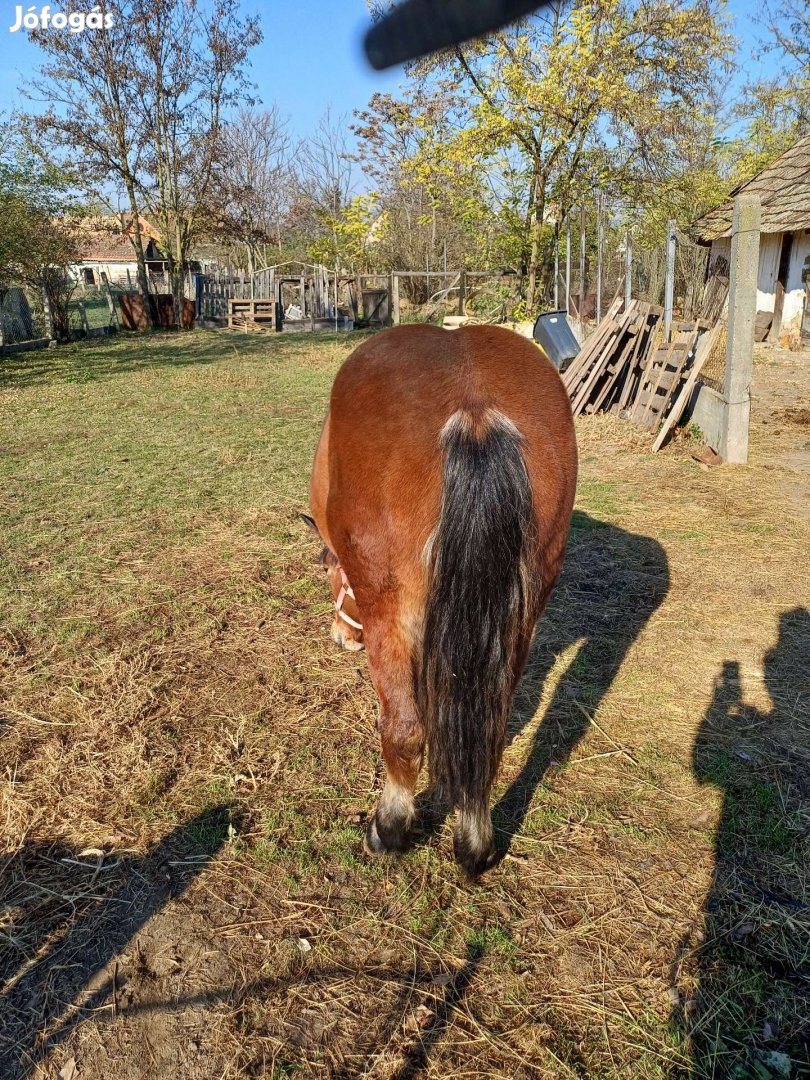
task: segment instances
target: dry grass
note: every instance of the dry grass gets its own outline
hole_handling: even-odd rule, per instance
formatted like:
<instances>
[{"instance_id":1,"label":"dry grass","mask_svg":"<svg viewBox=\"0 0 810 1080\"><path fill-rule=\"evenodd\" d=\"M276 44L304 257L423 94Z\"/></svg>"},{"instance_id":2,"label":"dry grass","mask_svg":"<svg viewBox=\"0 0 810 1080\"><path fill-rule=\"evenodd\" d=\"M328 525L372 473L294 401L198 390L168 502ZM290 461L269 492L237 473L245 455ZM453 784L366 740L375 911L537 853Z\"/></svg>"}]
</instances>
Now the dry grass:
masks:
<instances>
[{"instance_id":1,"label":"dry grass","mask_svg":"<svg viewBox=\"0 0 810 1080\"><path fill-rule=\"evenodd\" d=\"M797 502L792 465L807 435L794 424L789 460L762 403L753 432L752 466L703 470L678 445L652 457L646 437L608 416L581 420L581 490L566 570L537 640L515 712L494 814L506 857L478 888L461 884L450 860L447 824L427 812L414 849L399 862L368 862L360 852L361 824L381 784L373 697L363 659L336 651L328 639L328 599L311 540L296 523L328 388L350 339L302 335L283 340L195 333L72 347L0 367L0 508L5 550L0 568L0 823L0 1076L56 1077L74 1059L82 1078L480 1077L775 1078L810 1074L809 768L807 519L785 511ZM786 376L778 355L768 354L757 377L766 389Z\"/></svg>"}]
</instances>

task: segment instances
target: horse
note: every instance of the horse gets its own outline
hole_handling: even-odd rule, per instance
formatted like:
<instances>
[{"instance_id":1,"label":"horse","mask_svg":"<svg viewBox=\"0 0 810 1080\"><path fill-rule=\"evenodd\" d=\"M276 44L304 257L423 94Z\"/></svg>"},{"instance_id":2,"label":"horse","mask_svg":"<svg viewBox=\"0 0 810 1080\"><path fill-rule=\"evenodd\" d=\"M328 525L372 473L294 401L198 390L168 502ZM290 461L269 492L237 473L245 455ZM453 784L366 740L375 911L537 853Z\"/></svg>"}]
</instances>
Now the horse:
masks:
<instances>
[{"instance_id":1,"label":"horse","mask_svg":"<svg viewBox=\"0 0 810 1080\"><path fill-rule=\"evenodd\" d=\"M562 567L575 494L577 451L570 403L557 370L535 344L500 326L467 326L450 331L429 325L407 325L384 330L359 345L338 370L314 460L310 489L311 518L305 518L324 544L320 558L328 573L334 606L331 634L336 643L349 650L366 649L370 676L379 701L378 726L386 774L383 791L367 826L363 847L372 855L404 851L415 816L415 788L426 750L431 784L458 811L453 843L456 860L472 880L498 862L489 802L505 741L509 711L537 624Z\"/></svg>"}]
</instances>

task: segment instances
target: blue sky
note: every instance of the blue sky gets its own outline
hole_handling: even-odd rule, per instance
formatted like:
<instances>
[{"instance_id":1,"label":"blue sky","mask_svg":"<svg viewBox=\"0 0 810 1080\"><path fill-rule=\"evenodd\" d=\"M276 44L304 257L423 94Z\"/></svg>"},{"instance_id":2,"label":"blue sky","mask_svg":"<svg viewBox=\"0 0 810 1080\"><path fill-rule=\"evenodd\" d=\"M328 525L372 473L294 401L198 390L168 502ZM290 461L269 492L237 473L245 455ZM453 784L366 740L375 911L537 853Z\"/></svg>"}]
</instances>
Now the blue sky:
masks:
<instances>
[{"instance_id":1,"label":"blue sky","mask_svg":"<svg viewBox=\"0 0 810 1080\"><path fill-rule=\"evenodd\" d=\"M360 46L363 29L368 23L366 0L244 0L244 12L258 12L263 23L264 42L253 54L252 75L263 103L276 102L282 114L289 117L292 130L302 137L314 128L328 106L334 114L351 113L354 108L362 108L374 91L394 91L402 72L374 73L365 62ZM38 65L40 53L20 32L12 34L8 29L16 20L14 0L0 0L0 112L24 105L18 90ZM728 9L733 21L733 32L741 39L737 83L756 76L764 67L752 57L760 31L753 20L763 11L763 0L728 0ZM51 0L54 11L59 9L58 0ZM88 11L94 0L87 0Z\"/></svg>"}]
</instances>

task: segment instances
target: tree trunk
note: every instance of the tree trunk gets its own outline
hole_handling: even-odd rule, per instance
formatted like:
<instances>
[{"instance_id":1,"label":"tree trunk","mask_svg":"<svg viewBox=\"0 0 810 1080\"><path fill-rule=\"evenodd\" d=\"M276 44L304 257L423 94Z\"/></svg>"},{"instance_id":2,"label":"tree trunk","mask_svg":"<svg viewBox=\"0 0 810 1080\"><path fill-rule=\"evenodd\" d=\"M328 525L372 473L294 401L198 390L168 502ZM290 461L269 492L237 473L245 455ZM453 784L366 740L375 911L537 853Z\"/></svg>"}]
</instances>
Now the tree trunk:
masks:
<instances>
[{"instance_id":1,"label":"tree trunk","mask_svg":"<svg viewBox=\"0 0 810 1080\"><path fill-rule=\"evenodd\" d=\"M145 316L149 327L154 328L154 321L149 290L138 205L133 181L127 178L126 185L132 215L133 239L136 257L138 286L143 298Z\"/></svg>"},{"instance_id":2,"label":"tree trunk","mask_svg":"<svg viewBox=\"0 0 810 1080\"><path fill-rule=\"evenodd\" d=\"M532 317L536 301L538 272L540 261L540 246L543 224L545 193L545 178L537 174L534 186L534 210L531 228L531 251L528 268L528 280L526 302L527 316Z\"/></svg>"},{"instance_id":3,"label":"tree trunk","mask_svg":"<svg viewBox=\"0 0 810 1080\"><path fill-rule=\"evenodd\" d=\"M172 278L172 286L175 326L178 331L183 329L184 283L184 276L187 268L186 251L183 241L181 221L177 214L175 231L176 251L176 260L174 264Z\"/></svg>"},{"instance_id":4,"label":"tree trunk","mask_svg":"<svg viewBox=\"0 0 810 1080\"><path fill-rule=\"evenodd\" d=\"M182 265L175 262L170 268L170 278L173 302L174 322L176 330L181 330L183 326L184 286L184 274Z\"/></svg>"}]
</instances>

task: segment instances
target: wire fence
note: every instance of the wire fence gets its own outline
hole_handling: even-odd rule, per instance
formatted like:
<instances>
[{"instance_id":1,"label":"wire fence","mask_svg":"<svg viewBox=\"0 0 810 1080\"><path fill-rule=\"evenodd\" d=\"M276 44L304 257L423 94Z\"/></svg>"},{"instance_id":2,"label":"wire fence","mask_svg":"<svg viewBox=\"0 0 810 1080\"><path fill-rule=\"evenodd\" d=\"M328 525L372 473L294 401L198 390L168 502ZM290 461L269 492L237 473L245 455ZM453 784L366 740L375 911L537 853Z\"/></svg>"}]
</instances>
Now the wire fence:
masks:
<instances>
[{"instance_id":1,"label":"wire fence","mask_svg":"<svg viewBox=\"0 0 810 1080\"><path fill-rule=\"evenodd\" d=\"M0 345L14 345L34 340L42 336L42 327L29 301L26 291L20 287L11 287L0 290Z\"/></svg>"},{"instance_id":2,"label":"wire fence","mask_svg":"<svg viewBox=\"0 0 810 1080\"><path fill-rule=\"evenodd\" d=\"M569 316L582 322L597 321L615 298L628 295L646 303L664 306L667 281L667 242L650 245L633 229L612 225L598 208L583 212L576 210L556 228L556 245L552 246L553 270L539 298L542 307L568 310ZM700 317L709 266L709 250L693 241L677 229L673 229L675 240L675 257L672 269L673 313L684 320Z\"/></svg>"}]
</instances>

